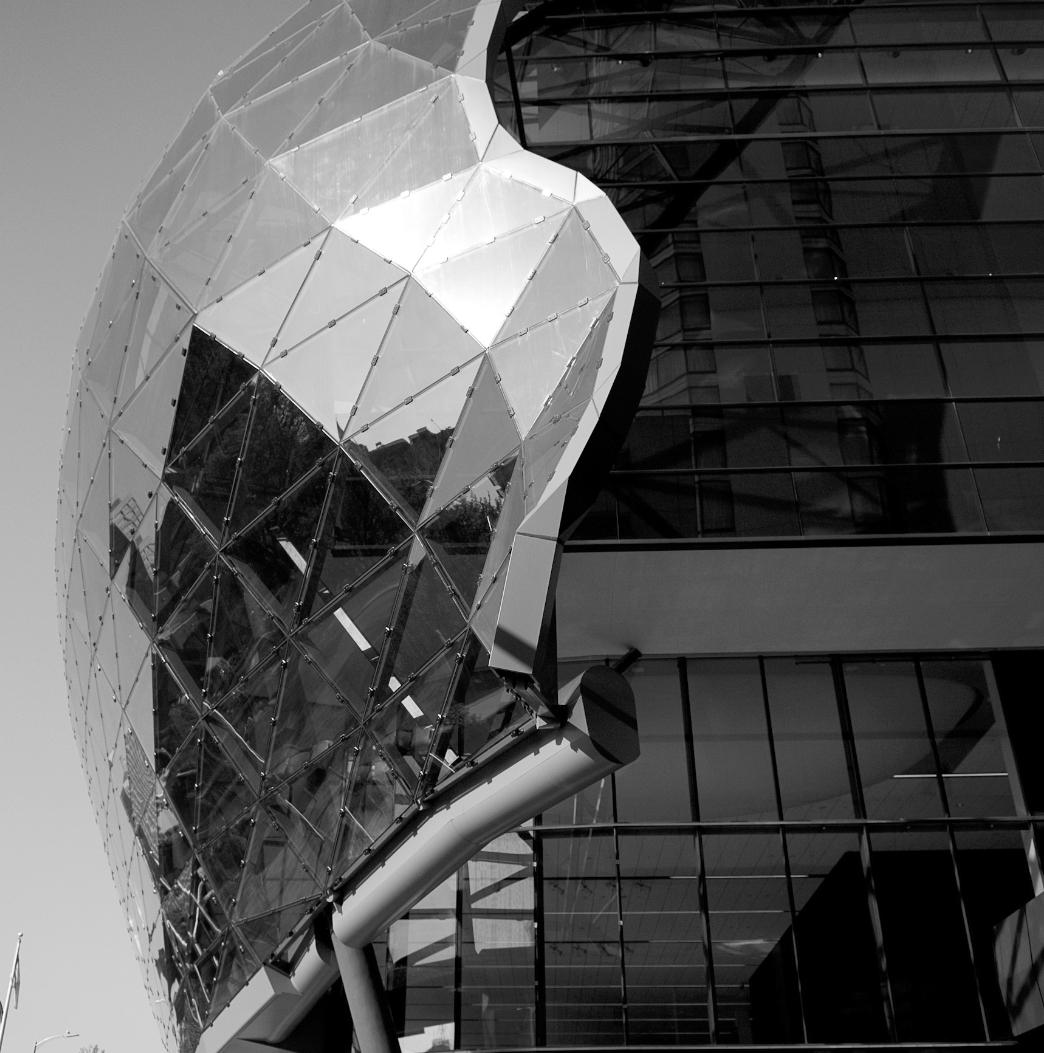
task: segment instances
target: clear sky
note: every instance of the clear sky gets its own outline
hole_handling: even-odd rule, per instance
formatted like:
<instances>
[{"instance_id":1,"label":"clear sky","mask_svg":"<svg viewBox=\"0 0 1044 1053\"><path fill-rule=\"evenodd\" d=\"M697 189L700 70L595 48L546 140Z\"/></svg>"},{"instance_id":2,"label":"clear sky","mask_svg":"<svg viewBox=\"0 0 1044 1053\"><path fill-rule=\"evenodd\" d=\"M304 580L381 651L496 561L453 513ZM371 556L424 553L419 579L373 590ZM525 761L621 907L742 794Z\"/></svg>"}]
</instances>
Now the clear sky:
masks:
<instances>
[{"instance_id":1,"label":"clear sky","mask_svg":"<svg viewBox=\"0 0 1044 1053\"><path fill-rule=\"evenodd\" d=\"M161 1048L90 807L68 717L56 618L53 550L59 448L73 346L123 209L214 76L301 5L297 0L4 0L0 4L0 436L0 584L5 596L0 608L0 992L6 987L17 931L24 931L21 1000L9 1019L3 1053L30 1053L36 1040L70 1029L82 1037L48 1044L48 1053L74 1053L82 1045L97 1043L109 1053L150 1053Z\"/></svg>"}]
</instances>

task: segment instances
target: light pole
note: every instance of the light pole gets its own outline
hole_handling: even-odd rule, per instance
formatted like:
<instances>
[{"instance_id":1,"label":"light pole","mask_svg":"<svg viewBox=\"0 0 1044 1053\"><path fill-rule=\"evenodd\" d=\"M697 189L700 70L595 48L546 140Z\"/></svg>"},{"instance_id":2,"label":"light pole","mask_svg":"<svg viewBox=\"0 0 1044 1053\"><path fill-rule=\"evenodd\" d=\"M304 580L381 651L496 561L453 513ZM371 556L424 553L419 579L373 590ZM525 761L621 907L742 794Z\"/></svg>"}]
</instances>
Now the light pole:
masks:
<instances>
[{"instance_id":1,"label":"light pole","mask_svg":"<svg viewBox=\"0 0 1044 1053\"><path fill-rule=\"evenodd\" d=\"M60 1039L72 1037L79 1037L79 1034L67 1030L66 1032L60 1034L49 1036L43 1039L38 1040L34 1042L33 1053L36 1053L37 1048L45 1043L56 1039Z\"/></svg>"}]
</instances>

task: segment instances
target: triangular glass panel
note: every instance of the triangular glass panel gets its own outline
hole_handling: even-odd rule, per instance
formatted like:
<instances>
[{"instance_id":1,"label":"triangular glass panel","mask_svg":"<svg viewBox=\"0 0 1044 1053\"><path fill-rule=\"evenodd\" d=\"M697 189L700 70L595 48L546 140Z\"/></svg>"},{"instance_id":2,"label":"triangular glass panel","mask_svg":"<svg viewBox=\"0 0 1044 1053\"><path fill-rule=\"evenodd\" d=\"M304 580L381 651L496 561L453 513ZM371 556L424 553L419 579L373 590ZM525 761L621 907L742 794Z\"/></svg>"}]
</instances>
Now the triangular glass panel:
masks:
<instances>
[{"instance_id":1,"label":"triangular glass panel","mask_svg":"<svg viewBox=\"0 0 1044 1053\"><path fill-rule=\"evenodd\" d=\"M465 188L463 196L452 208L418 265L418 270L424 270L522 228L537 226L569 209L571 204L556 197L543 194L537 189L480 164ZM558 224L550 224L544 228L548 239Z\"/></svg>"},{"instance_id":2,"label":"triangular glass panel","mask_svg":"<svg viewBox=\"0 0 1044 1053\"><path fill-rule=\"evenodd\" d=\"M152 856L158 852L158 835L156 806L156 776L152 766L151 754L130 727L124 724L122 731L123 737L123 748L121 780L117 787L131 830Z\"/></svg>"},{"instance_id":3,"label":"triangular glass panel","mask_svg":"<svg viewBox=\"0 0 1044 1053\"><path fill-rule=\"evenodd\" d=\"M121 379L116 409L121 408L130 396L151 374L160 360L191 321L192 315L188 305L182 302L159 273L147 262L142 274L137 310L130 339L128 357Z\"/></svg>"},{"instance_id":4,"label":"triangular glass panel","mask_svg":"<svg viewBox=\"0 0 1044 1053\"><path fill-rule=\"evenodd\" d=\"M166 150L158 166L139 191L138 199L143 201L170 172L176 166L202 142L203 138L214 126L220 118L220 114L210 94L206 93L194 109L171 144Z\"/></svg>"},{"instance_id":5,"label":"triangular glass panel","mask_svg":"<svg viewBox=\"0 0 1044 1053\"><path fill-rule=\"evenodd\" d=\"M253 148L224 121L216 124L213 135L207 140L203 157L190 176L177 207L162 232L161 242L173 242L178 240L204 216L211 226L217 215L226 214L228 200L259 174L263 163ZM163 248L159 248L158 260L163 257Z\"/></svg>"},{"instance_id":6,"label":"triangular glass panel","mask_svg":"<svg viewBox=\"0 0 1044 1053\"><path fill-rule=\"evenodd\" d=\"M139 286L141 275L140 270L133 282L133 287L103 334L99 334L97 346L91 348L86 360L82 381L92 392L106 415L111 415L116 399L128 346L130 342L139 299Z\"/></svg>"},{"instance_id":7,"label":"triangular glass panel","mask_svg":"<svg viewBox=\"0 0 1044 1053\"><path fill-rule=\"evenodd\" d=\"M387 295L382 290L390 290L407 274L402 270L334 228L327 236L314 265L278 336L277 348L285 350L293 348L308 337L319 332L378 295ZM389 313L398 298L398 289L387 303ZM370 353L376 353L379 343L378 336ZM380 329L381 336L386 326Z\"/></svg>"},{"instance_id":8,"label":"triangular glass panel","mask_svg":"<svg viewBox=\"0 0 1044 1053\"><path fill-rule=\"evenodd\" d=\"M220 710L210 710L206 719L207 727L222 747L225 754L237 771L244 776L247 784L256 795L260 792L264 776L265 757L258 755L251 746L231 724Z\"/></svg>"},{"instance_id":9,"label":"triangular glass panel","mask_svg":"<svg viewBox=\"0 0 1044 1053\"><path fill-rule=\"evenodd\" d=\"M513 453L454 500L423 527L421 533L452 581L465 606L470 608L474 600L503 504L518 455Z\"/></svg>"},{"instance_id":10,"label":"triangular glass panel","mask_svg":"<svg viewBox=\"0 0 1044 1053\"><path fill-rule=\"evenodd\" d=\"M322 888L293 850L286 835L265 807L261 806L258 811L234 913L236 919L253 916L303 900L313 900L321 894Z\"/></svg>"},{"instance_id":11,"label":"triangular glass panel","mask_svg":"<svg viewBox=\"0 0 1044 1053\"><path fill-rule=\"evenodd\" d=\"M156 772L162 774L172 758L182 747L196 726L200 715L200 706L173 676L163 661L156 658L153 662L153 692L155 703L155 714Z\"/></svg>"},{"instance_id":12,"label":"triangular glass panel","mask_svg":"<svg viewBox=\"0 0 1044 1053\"><path fill-rule=\"evenodd\" d=\"M198 318L198 327L213 335L226 346L234 349L258 366L263 362L316 257L317 251L314 246L302 246L266 269L263 273L205 309Z\"/></svg>"},{"instance_id":13,"label":"triangular glass panel","mask_svg":"<svg viewBox=\"0 0 1044 1053\"><path fill-rule=\"evenodd\" d=\"M86 641L90 636L90 631L85 592L80 549L80 542L74 541L72 554L67 603L67 611L71 620Z\"/></svg>"},{"instance_id":14,"label":"triangular glass panel","mask_svg":"<svg viewBox=\"0 0 1044 1053\"><path fill-rule=\"evenodd\" d=\"M308 244L328 226L328 221L321 216L292 188L274 172L266 170L255 183L247 213L229 242L229 246L209 281L208 298L216 297L235 288L296 248Z\"/></svg>"},{"instance_id":15,"label":"triangular glass panel","mask_svg":"<svg viewBox=\"0 0 1044 1053\"><path fill-rule=\"evenodd\" d=\"M157 571L157 626L162 627L169 615L185 594L196 582L214 556L214 549L205 536L185 514L176 501L169 500L163 512L158 532L159 549Z\"/></svg>"},{"instance_id":16,"label":"triangular glass panel","mask_svg":"<svg viewBox=\"0 0 1044 1053\"><path fill-rule=\"evenodd\" d=\"M434 568L430 557L425 552L412 567L398 601L395 621L381 660L381 680L377 698L380 702L412 675L418 672L431 658L450 645L464 628L464 620L451 593Z\"/></svg>"},{"instance_id":17,"label":"triangular glass panel","mask_svg":"<svg viewBox=\"0 0 1044 1053\"><path fill-rule=\"evenodd\" d=\"M516 423L523 436L531 429L574 358L608 305L611 311L612 293L589 300L550 320L531 327L525 332L493 346L489 354L501 379L503 393L515 412Z\"/></svg>"},{"instance_id":18,"label":"triangular glass panel","mask_svg":"<svg viewBox=\"0 0 1044 1053\"><path fill-rule=\"evenodd\" d=\"M300 830L300 834L291 838L311 870L322 880L327 880L335 850L341 810L346 801L352 767L362 732L356 731L299 770L279 790L285 814Z\"/></svg>"},{"instance_id":19,"label":"triangular glass panel","mask_svg":"<svg viewBox=\"0 0 1044 1053\"><path fill-rule=\"evenodd\" d=\"M383 568L347 594L340 605L303 629L298 636L298 643L321 669L343 698L360 714L364 713L378 655L383 645L391 614L404 575L401 552Z\"/></svg>"},{"instance_id":20,"label":"triangular glass panel","mask_svg":"<svg viewBox=\"0 0 1044 1053\"><path fill-rule=\"evenodd\" d=\"M218 341L197 328L193 330L187 353L171 438L170 451L173 458L200 433L217 414L256 374L256 369L238 357Z\"/></svg>"},{"instance_id":21,"label":"triangular glass panel","mask_svg":"<svg viewBox=\"0 0 1044 1053\"><path fill-rule=\"evenodd\" d=\"M118 677L118 666L116 656L116 635L112 607L113 597L111 593L106 600L104 611L95 642L94 659L96 670L99 666L116 692L119 688Z\"/></svg>"},{"instance_id":22,"label":"triangular glass panel","mask_svg":"<svg viewBox=\"0 0 1044 1053\"><path fill-rule=\"evenodd\" d=\"M267 763L284 669L282 646L270 652L268 658L248 675L240 678L240 682L219 704L218 711L254 754Z\"/></svg>"},{"instance_id":23,"label":"triangular glass panel","mask_svg":"<svg viewBox=\"0 0 1044 1053\"><path fill-rule=\"evenodd\" d=\"M238 929L256 957L262 960L269 957L283 941L289 937L298 923L311 912L312 900L306 900L254 918L244 919L237 922Z\"/></svg>"},{"instance_id":24,"label":"triangular glass panel","mask_svg":"<svg viewBox=\"0 0 1044 1053\"><path fill-rule=\"evenodd\" d=\"M292 778L297 771L331 748L359 724L359 720L340 695L317 669L319 663L313 660L307 647L302 650L291 647L287 653L288 660L267 771L266 786L273 786Z\"/></svg>"},{"instance_id":25,"label":"triangular glass panel","mask_svg":"<svg viewBox=\"0 0 1044 1053\"><path fill-rule=\"evenodd\" d=\"M107 441L106 441L99 461L94 470L94 478L83 500L83 508L78 527L81 535L91 545L97 558L108 566L110 562L109 549L109 502L110 460Z\"/></svg>"},{"instance_id":26,"label":"triangular glass panel","mask_svg":"<svg viewBox=\"0 0 1044 1053\"><path fill-rule=\"evenodd\" d=\"M246 858L250 835L253 828L254 812L248 812L237 819L199 852L200 862L204 866L211 886L221 902L225 913L231 913L238 890Z\"/></svg>"},{"instance_id":27,"label":"triangular glass panel","mask_svg":"<svg viewBox=\"0 0 1044 1053\"><path fill-rule=\"evenodd\" d=\"M348 812L343 823L333 867L335 877L353 863L375 840L389 829L398 815L411 803L409 794L395 776L393 766L376 742L367 736L360 741L361 748L355 762L351 791L348 802Z\"/></svg>"},{"instance_id":28,"label":"triangular glass panel","mask_svg":"<svg viewBox=\"0 0 1044 1053\"><path fill-rule=\"evenodd\" d=\"M454 374L415 397L410 397L405 405L355 433L349 445L351 453L373 472L412 516L418 516L423 508L436 478L445 453L482 361L480 356Z\"/></svg>"},{"instance_id":29,"label":"triangular glass panel","mask_svg":"<svg viewBox=\"0 0 1044 1053\"><path fill-rule=\"evenodd\" d=\"M349 55L351 63L347 72L326 94L321 103L294 133L292 144L300 146L417 91L431 83L441 75L429 64L368 41Z\"/></svg>"},{"instance_id":30,"label":"triangular glass panel","mask_svg":"<svg viewBox=\"0 0 1044 1053\"><path fill-rule=\"evenodd\" d=\"M196 844L205 844L236 820L256 802L256 797L245 774L227 757L205 724L200 733L200 756L195 825L192 829Z\"/></svg>"},{"instance_id":31,"label":"triangular glass panel","mask_svg":"<svg viewBox=\"0 0 1044 1053\"><path fill-rule=\"evenodd\" d=\"M393 760L408 784L415 789L420 778L427 754L440 719L457 662L455 649L450 648L441 652L427 668L401 686L369 723L371 733Z\"/></svg>"},{"instance_id":32,"label":"triangular glass panel","mask_svg":"<svg viewBox=\"0 0 1044 1053\"><path fill-rule=\"evenodd\" d=\"M481 366L454 433L450 447L443 460L434 484L434 490L424 506L422 519L428 518L519 447L521 440L512 420L512 415L500 390L495 372L488 361Z\"/></svg>"},{"instance_id":33,"label":"triangular glass panel","mask_svg":"<svg viewBox=\"0 0 1044 1053\"><path fill-rule=\"evenodd\" d=\"M214 597L215 609L211 642L207 660L205 692L211 704L217 704L233 686L269 657L273 648L282 645L283 635L277 623L251 592L243 588L238 577L219 560L218 581Z\"/></svg>"},{"instance_id":34,"label":"triangular glass panel","mask_svg":"<svg viewBox=\"0 0 1044 1053\"><path fill-rule=\"evenodd\" d=\"M185 684L190 682L202 693L205 684L208 649L212 623L217 569L216 563L210 563L167 618L157 637L157 642L169 663Z\"/></svg>"},{"instance_id":35,"label":"triangular glass panel","mask_svg":"<svg viewBox=\"0 0 1044 1053\"><path fill-rule=\"evenodd\" d=\"M266 370L307 413L321 424L330 435L340 437L349 420L397 305L398 287L393 286L384 294L379 294L338 321L334 321L288 353L284 352L267 363Z\"/></svg>"},{"instance_id":36,"label":"triangular glass panel","mask_svg":"<svg viewBox=\"0 0 1044 1053\"><path fill-rule=\"evenodd\" d=\"M424 119L431 104L428 93L415 93L404 98L400 97L374 114L335 128L327 133L276 157L271 162L273 168L287 179L331 221L335 221L369 184L415 125ZM443 167L434 178L438 178L448 169Z\"/></svg>"},{"instance_id":37,"label":"triangular glass panel","mask_svg":"<svg viewBox=\"0 0 1044 1053\"><path fill-rule=\"evenodd\" d=\"M337 457L336 473L318 546L314 567L304 599L303 609L310 615L328 603L383 559L409 535L410 528L344 453Z\"/></svg>"},{"instance_id":38,"label":"triangular glass panel","mask_svg":"<svg viewBox=\"0 0 1044 1053\"><path fill-rule=\"evenodd\" d=\"M188 151L172 168L168 168L157 183L129 214L127 221L142 245L152 248L168 217L177 206L191 174L203 156L206 140L212 133L212 127L205 135L189 147Z\"/></svg>"},{"instance_id":39,"label":"triangular glass panel","mask_svg":"<svg viewBox=\"0 0 1044 1053\"><path fill-rule=\"evenodd\" d=\"M289 802L284 795L285 785L278 790L267 795L261 802L262 807L266 810L271 820L282 833L305 869L317 878L317 884L321 887L325 886L325 875L321 869L317 869L323 857L324 841L316 828L308 820L295 805Z\"/></svg>"},{"instance_id":40,"label":"triangular glass panel","mask_svg":"<svg viewBox=\"0 0 1044 1053\"><path fill-rule=\"evenodd\" d=\"M81 401L78 391L71 394L70 403L67 414L64 444L59 473L59 492L64 495L70 514L74 520L78 518L80 496L77 491L78 471L80 455L79 444L79 424L81 412Z\"/></svg>"},{"instance_id":41,"label":"triangular glass panel","mask_svg":"<svg viewBox=\"0 0 1044 1053\"><path fill-rule=\"evenodd\" d=\"M328 473L321 468L307 478L298 488L280 500L274 508L242 534L235 537L225 549L225 557L241 579L269 611L288 626L294 621L301 590L320 520L320 516L329 482Z\"/></svg>"},{"instance_id":42,"label":"triangular glass panel","mask_svg":"<svg viewBox=\"0 0 1044 1053\"><path fill-rule=\"evenodd\" d=\"M155 631L156 617L156 592L155 569L159 498L159 493L147 506L142 520L133 533L122 535L116 534L116 525L114 521L113 538L124 536L132 542L114 579L114 583L124 594L139 620L150 634ZM130 529L130 523L123 523L119 529ZM123 567L127 568L125 578Z\"/></svg>"},{"instance_id":43,"label":"triangular glass panel","mask_svg":"<svg viewBox=\"0 0 1044 1053\"><path fill-rule=\"evenodd\" d=\"M76 624L70 622L67 628L66 645L66 669L78 694L78 699L70 698L70 708L75 709L81 708L86 695L91 659L91 648L85 636Z\"/></svg>"},{"instance_id":44,"label":"triangular glass panel","mask_svg":"<svg viewBox=\"0 0 1044 1053\"><path fill-rule=\"evenodd\" d=\"M435 780L440 781L490 742L511 728L532 718L517 695L507 689L501 680L488 666L488 652L474 637L466 650L466 658L441 726L432 758L432 770L439 769Z\"/></svg>"},{"instance_id":45,"label":"triangular glass panel","mask_svg":"<svg viewBox=\"0 0 1044 1053\"><path fill-rule=\"evenodd\" d=\"M190 832L195 828L198 799L199 766L201 747L201 729L197 728L165 767L161 773L163 787L168 801L183 828Z\"/></svg>"},{"instance_id":46,"label":"triangular glass panel","mask_svg":"<svg viewBox=\"0 0 1044 1053\"><path fill-rule=\"evenodd\" d=\"M349 215L338 222L336 227L384 257L407 269L413 269L445 220L455 200L460 197L474 171L470 170L450 176L447 172L442 179L378 206Z\"/></svg>"},{"instance_id":47,"label":"triangular glass panel","mask_svg":"<svg viewBox=\"0 0 1044 1053\"><path fill-rule=\"evenodd\" d=\"M469 621L473 632L488 652L492 649L504 591L508 561L506 556L498 567L487 555L487 565L497 567L480 585L479 597L475 602ZM519 504L524 515L524 504L520 499Z\"/></svg>"},{"instance_id":48,"label":"triangular glass panel","mask_svg":"<svg viewBox=\"0 0 1044 1053\"><path fill-rule=\"evenodd\" d=\"M580 215L574 209L567 216L554 243L541 261L532 280L528 282L513 311L496 338L498 342L548 318L552 314L560 314L579 304L582 300L595 298L615 290L618 283L615 275L594 240L584 226Z\"/></svg>"},{"instance_id":49,"label":"triangular glass panel","mask_svg":"<svg viewBox=\"0 0 1044 1053\"><path fill-rule=\"evenodd\" d=\"M270 46L265 40L255 49L251 57L244 58L225 76L211 85L210 90L222 112L228 112L240 104L253 87L284 59L299 43L310 35L319 16L310 2L288 21L286 31L276 30Z\"/></svg>"},{"instance_id":50,"label":"triangular glass panel","mask_svg":"<svg viewBox=\"0 0 1044 1053\"><path fill-rule=\"evenodd\" d=\"M408 24L421 13L428 11L436 6L433 0L353 0L353 10L370 35L375 37L397 27L399 23Z\"/></svg>"},{"instance_id":51,"label":"triangular glass panel","mask_svg":"<svg viewBox=\"0 0 1044 1053\"><path fill-rule=\"evenodd\" d=\"M477 163L478 156L455 84L449 78L388 105L377 112L333 131L273 160L272 164L331 220L392 199L402 192L437 181L447 172L460 171Z\"/></svg>"},{"instance_id":52,"label":"triangular glass panel","mask_svg":"<svg viewBox=\"0 0 1044 1053\"><path fill-rule=\"evenodd\" d=\"M96 293L98 308L86 350L88 356L99 351L121 310L128 301L133 299L138 290L144 259L136 241L126 226L121 223L112 251Z\"/></svg>"},{"instance_id":53,"label":"triangular glass panel","mask_svg":"<svg viewBox=\"0 0 1044 1053\"><path fill-rule=\"evenodd\" d=\"M102 565L91 548L81 539L79 544L85 596L88 628L88 639L95 643L108 595L111 589L111 580L108 575L108 567Z\"/></svg>"},{"instance_id":54,"label":"triangular glass panel","mask_svg":"<svg viewBox=\"0 0 1044 1053\"><path fill-rule=\"evenodd\" d=\"M217 543L226 532L230 501L243 450L244 440L251 414L252 398L245 392L223 409L214 423L170 464L164 474L164 481L208 531Z\"/></svg>"},{"instance_id":55,"label":"triangular glass panel","mask_svg":"<svg viewBox=\"0 0 1044 1053\"><path fill-rule=\"evenodd\" d=\"M257 99L329 63L360 45L367 39L359 21L345 5L339 5L331 10L317 25L313 32L307 36L267 75L249 92L249 98Z\"/></svg>"},{"instance_id":56,"label":"triangular glass panel","mask_svg":"<svg viewBox=\"0 0 1044 1053\"><path fill-rule=\"evenodd\" d=\"M257 969L257 963L245 944L240 946L235 935L231 933L226 939L218 969L213 981L209 1006L208 1024L214 1021L235 996L246 984Z\"/></svg>"},{"instance_id":57,"label":"triangular glass panel","mask_svg":"<svg viewBox=\"0 0 1044 1053\"><path fill-rule=\"evenodd\" d=\"M89 390L81 387L79 425L79 445L77 453L77 478L75 496L81 510L89 487L93 481L100 462L102 477L107 474L108 463L104 456L108 431L108 423Z\"/></svg>"},{"instance_id":58,"label":"triangular glass panel","mask_svg":"<svg viewBox=\"0 0 1044 1053\"><path fill-rule=\"evenodd\" d=\"M461 5L465 10L444 13L446 5L433 3L431 17L381 35L380 41L393 49L411 54L440 66L452 67L461 54L468 29L474 22L476 3L469 2ZM438 16L434 12L441 8Z\"/></svg>"},{"instance_id":59,"label":"triangular glass panel","mask_svg":"<svg viewBox=\"0 0 1044 1053\"><path fill-rule=\"evenodd\" d=\"M359 400L359 411L352 419L349 431L354 432L423 390L435 381L472 360L481 352L481 346L419 285L411 280L403 293L396 313L365 388Z\"/></svg>"},{"instance_id":60,"label":"triangular glass panel","mask_svg":"<svg viewBox=\"0 0 1044 1053\"><path fill-rule=\"evenodd\" d=\"M291 38L299 42L322 16L328 11L339 4L342 0L311 0L308 4L297 10L256 45L237 60L228 70L229 77L256 59L278 47ZM286 52L276 52L280 55Z\"/></svg>"},{"instance_id":61,"label":"triangular glass panel","mask_svg":"<svg viewBox=\"0 0 1044 1053\"><path fill-rule=\"evenodd\" d=\"M549 482L570 438L575 431L590 401L596 379L607 330L610 311L606 309L591 332L570 368L550 397L548 402L523 445L523 454L526 489L527 508L533 508Z\"/></svg>"},{"instance_id":62,"label":"triangular glass panel","mask_svg":"<svg viewBox=\"0 0 1044 1053\"><path fill-rule=\"evenodd\" d=\"M230 124L267 159L278 152L300 123L310 116L351 62L351 56L347 55L308 72L265 94L259 91L252 94L256 101L251 101L227 115Z\"/></svg>"},{"instance_id":63,"label":"triangular glass panel","mask_svg":"<svg viewBox=\"0 0 1044 1053\"><path fill-rule=\"evenodd\" d=\"M111 495L108 502L109 544L111 551L110 573L115 574L116 566L122 561L123 555L141 529L148 530L145 525L146 511L160 487L159 479L143 462L137 454L116 431L111 436Z\"/></svg>"},{"instance_id":64,"label":"triangular glass panel","mask_svg":"<svg viewBox=\"0 0 1044 1053\"><path fill-rule=\"evenodd\" d=\"M143 661L149 649L149 637L122 596L114 590L111 596L114 628L116 643L118 685L121 697L126 698L137 678Z\"/></svg>"},{"instance_id":65,"label":"triangular glass panel","mask_svg":"<svg viewBox=\"0 0 1044 1053\"><path fill-rule=\"evenodd\" d=\"M134 731L149 761L150 766L155 765L155 719L153 693L153 661L150 653L145 659L138 675L129 692L125 692L124 720Z\"/></svg>"},{"instance_id":66,"label":"triangular glass panel","mask_svg":"<svg viewBox=\"0 0 1044 1053\"><path fill-rule=\"evenodd\" d=\"M308 472L315 470L329 471L329 466L319 469L320 464L334 451L333 443L323 433L320 427L307 417L263 375L258 381L253 418L243 455L229 527L233 533L241 531L276 500L296 486Z\"/></svg>"},{"instance_id":67,"label":"triangular glass panel","mask_svg":"<svg viewBox=\"0 0 1044 1053\"><path fill-rule=\"evenodd\" d=\"M557 235L563 216L558 216L547 222L527 226L496 238L490 243L473 248L435 265L418 268L416 277L475 338L485 345L493 343L519 298Z\"/></svg>"},{"instance_id":68,"label":"triangular glass panel","mask_svg":"<svg viewBox=\"0 0 1044 1053\"><path fill-rule=\"evenodd\" d=\"M474 166L479 159L473 135L463 107L462 97L455 80L436 81L414 97L422 98L428 105L400 139L396 139L380 167L366 178L358 190L357 199L349 201L341 215L345 216L399 197L402 193L440 180L447 173L459 172ZM393 104L380 112L382 118L398 104Z\"/></svg>"},{"instance_id":69,"label":"triangular glass panel","mask_svg":"<svg viewBox=\"0 0 1044 1053\"><path fill-rule=\"evenodd\" d=\"M155 261L181 296L196 310L210 301L208 285L215 268L224 255L231 239L242 222L251 202L253 184L247 183L230 195L207 209L191 224L172 237L164 232L157 236L157 247L152 250Z\"/></svg>"},{"instance_id":70,"label":"triangular glass panel","mask_svg":"<svg viewBox=\"0 0 1044 1053\"><path fill-rule=\"evenodd\" d=\"M139 458L158 476L163 472L174 416L185 368L184 348L175 345L158 364L152 373L121 409L113 421L113 431L130 445Z\"/></svg>"}]
</instances>

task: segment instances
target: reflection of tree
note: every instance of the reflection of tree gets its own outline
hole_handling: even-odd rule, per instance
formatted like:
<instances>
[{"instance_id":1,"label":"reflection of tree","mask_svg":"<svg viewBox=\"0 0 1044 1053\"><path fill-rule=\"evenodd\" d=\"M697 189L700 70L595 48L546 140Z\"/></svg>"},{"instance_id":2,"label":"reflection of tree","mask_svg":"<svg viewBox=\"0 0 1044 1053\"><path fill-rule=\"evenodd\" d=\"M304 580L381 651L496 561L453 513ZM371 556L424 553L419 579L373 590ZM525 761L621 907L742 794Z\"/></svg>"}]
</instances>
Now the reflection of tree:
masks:
<instances>
[{"instance_id":1,"label":"reflection of tree","mask_svg":"<svg viewBox=\"0 0 1044 1053\"><path fill-rule=\"evenodd\" d=\"M388 482L416 512L420 511L435 478L454 428L446 428L434 433L423 426L411 435L376 447L371 451L359 447L359 452Z\"/></svg>"},{"instance_id":2,"label":"reflection of tree","mask_svg":"<svg viewBox=\"0 0 1044 1053\"><path fill-rule=\"evenodd\" d=\"M252 424L244 453L242 472L237 490L233 529L243 526L289 488L308 470L331 451L333 445L323 432L267 381L263 379L258 384Z\"/></svg>"},{"instance_id":3,"label":"reflection of tree","mask_svg":"<svg viewBox=\"0 0 1044 1053\"><path fill-rule=\"evenodd\" d=\"M206 426L216 412L254 375L255 371L247 361L239 359L215 339L198 329L193 329L189 350L182 381L169 452L176 454Z\"/></svg>"}]
</instances>

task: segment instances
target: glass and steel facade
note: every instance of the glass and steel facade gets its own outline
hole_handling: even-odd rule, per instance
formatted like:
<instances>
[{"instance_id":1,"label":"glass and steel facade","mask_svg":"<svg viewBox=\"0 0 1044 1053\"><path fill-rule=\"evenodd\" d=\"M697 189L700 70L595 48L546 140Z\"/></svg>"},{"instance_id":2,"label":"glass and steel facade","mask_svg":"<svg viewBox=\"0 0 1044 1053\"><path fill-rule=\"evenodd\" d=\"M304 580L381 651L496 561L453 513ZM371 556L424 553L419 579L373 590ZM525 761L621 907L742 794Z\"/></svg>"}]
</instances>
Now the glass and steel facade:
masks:
<instances>
[{"instance_id":1,"label":"glass and steel facade","mask_svg":"<svg viewBox=\"0 0 1044 1053\"><path fill-rule=\"evenodd\" d=\"M723 4L541 5L513 26L493 83L501 119L529 149L575 167L607 191L658 271L664 306L643 405L611 483L581 533L589 539L1035 531L1044 526L1044 343L1044 215L1041 14L1036 4Z\"/></svg>"},{"instance_id":2,"label":"glass and steel facade","mask_svg":"<svg viewBox=\"0 0 1044 1053\"><path fill-rule=\"evenodd\" d=\"M993 926L1034 895L1026 853L1030 830L992 665L981 657L825 658L641 659L630 672L641 720L642 757L609 779L492 844L388 933L386 978L406 1050L437 1036L453 1048L786 1043L978 1042L1011 1038L993 967Z\"/></svg>"},{"instance_id":3,"label":"glass and steel facade","mask_svg":"<svg viewBox=\"0 0 1044 1053\"><path fill-rule=\"evenodd\" d=\"M662 307L642 399L604 488L564 545L573 596L599 595L585 554L799 552L976 543L985 583L999 547L1044 541L1044 19L1038 3L430 3L314 0L214 84L126 214L78 345L60 481L58 582L73 724L116 883L167 1049L190 1052L261 967L288 972L333 901L402 821L536 722L532 708L489 666L513 533L540 500L595 397L638 274L634 239L657 276ZM993 927L1044 889L1035 846L1044 811L1033 706L1044 655L1032 610L1011 638L875 647L871 631L796 648L744 637L710 651L700 636L652 647L625 669L637 699L642 758L584 792L496 839L389 929L376 946L402 1051L726 1044L1002 1046L1014 1041L994 958ZM347 1010L333 990L285 1048L350 1049ZM558 682L627 650L576 648L559 589ZM685 577L656 585L664 620L684 620ZM854 590L836 614L854 624L868 598ZM737 604L759 605L758 584L736 578ZM477 24L494 42L488 57L471 51ZM604 224L609 202L634 236Z\"/></svg>"}]
</instances>

